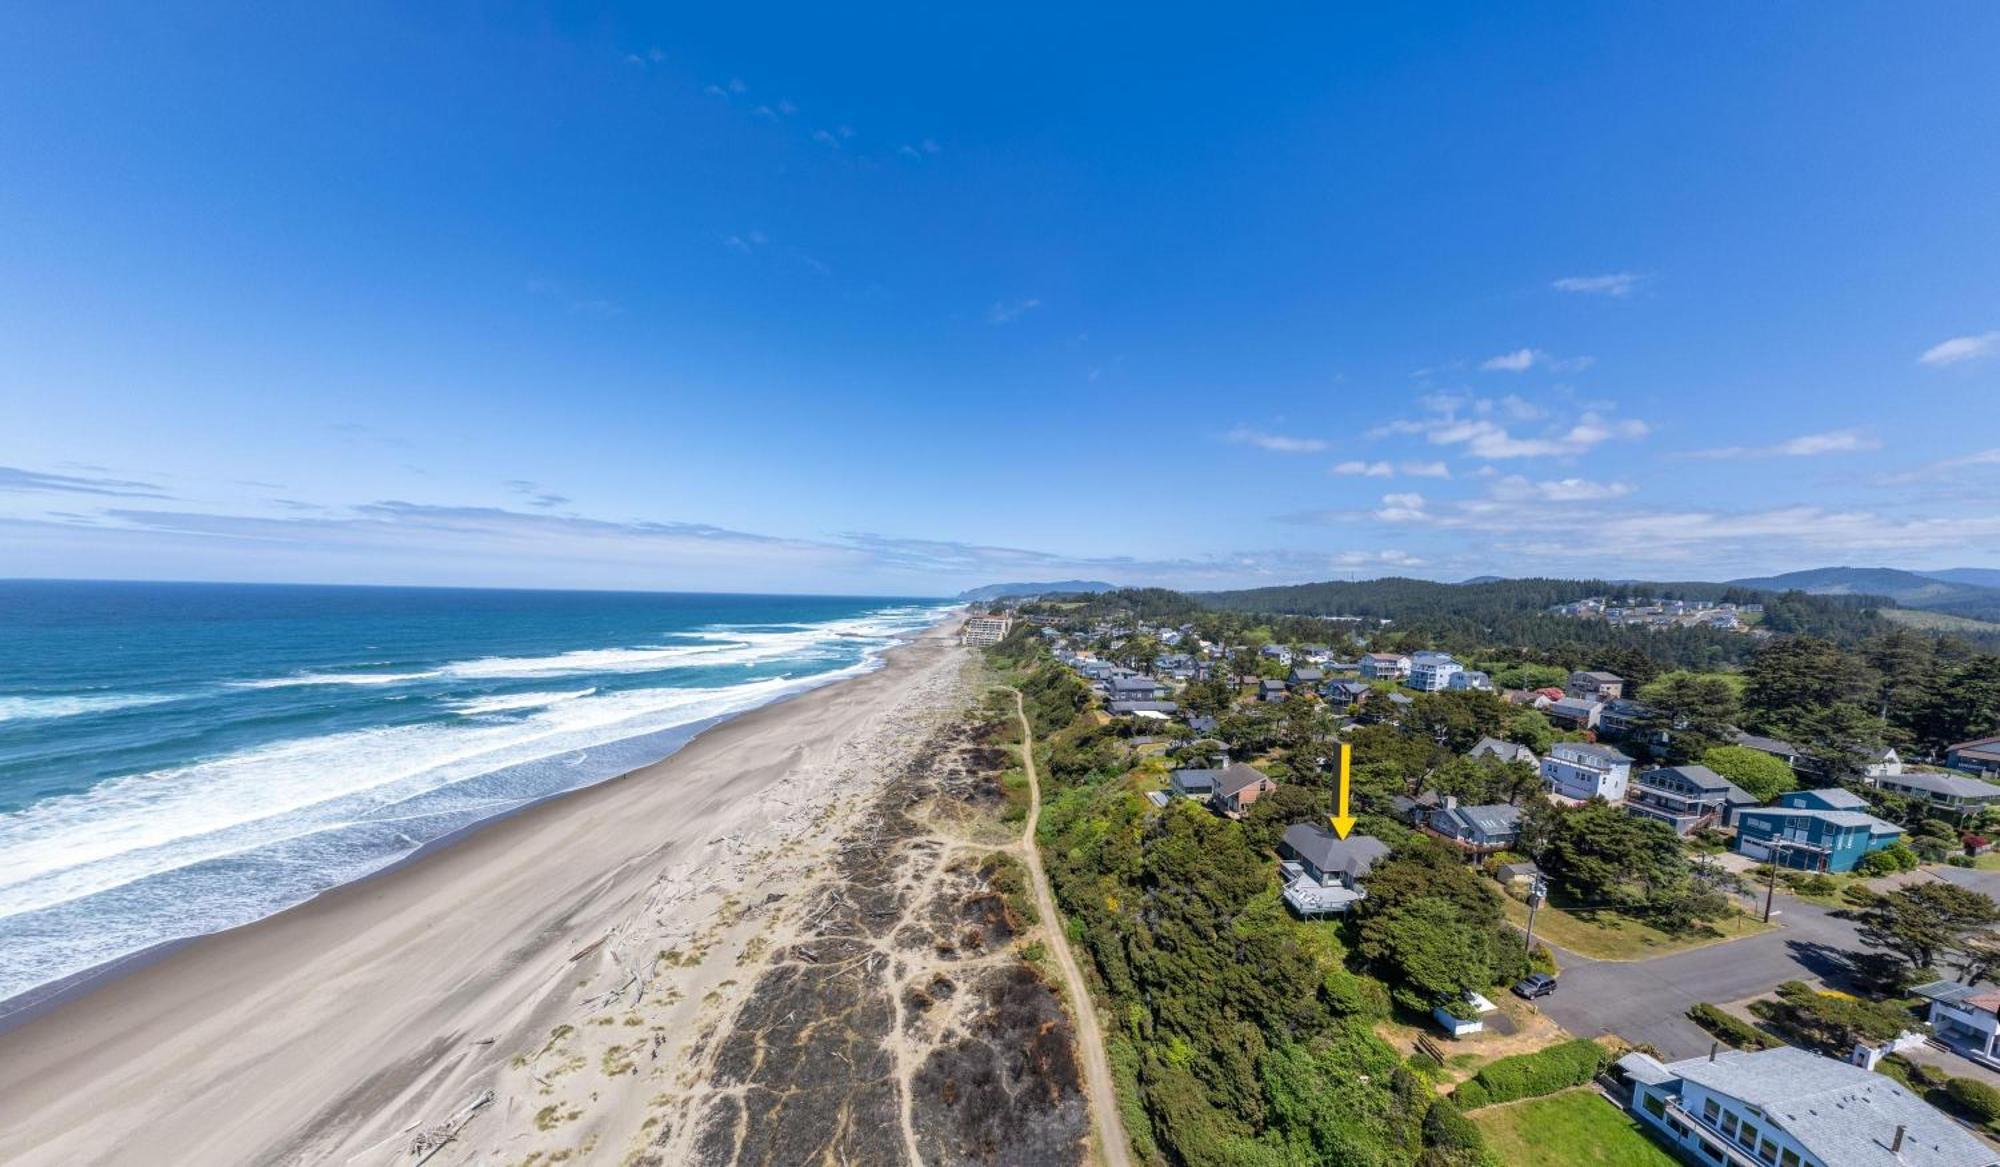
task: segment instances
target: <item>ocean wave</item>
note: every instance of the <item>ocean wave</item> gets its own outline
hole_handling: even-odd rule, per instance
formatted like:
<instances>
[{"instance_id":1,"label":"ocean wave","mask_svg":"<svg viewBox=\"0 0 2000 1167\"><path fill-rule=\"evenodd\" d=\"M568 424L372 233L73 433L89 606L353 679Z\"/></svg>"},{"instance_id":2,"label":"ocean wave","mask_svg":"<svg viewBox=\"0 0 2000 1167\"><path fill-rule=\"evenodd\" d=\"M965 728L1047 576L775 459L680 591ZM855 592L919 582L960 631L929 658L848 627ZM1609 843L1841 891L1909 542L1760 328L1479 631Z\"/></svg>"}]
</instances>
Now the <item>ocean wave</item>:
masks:
<instances>
[{"instance_id":1,"label":"ocean wave","mask_svg":"<svg viewBox=\"0 0 2000 1167\"><path fill-rule=\"evenodd\" d=\"M174 695L112 694L84 694L80 695L24 695L0 696L0 721L48 719L106 712L163 703L177 699Z\"/></svg>"},{"instance_id":2,"label":"ocean wave","mask_svg":"<svg viewBox=\"0 0 2000 1167\"><path fill-rule=\"evenodd\" d=\"M538 708L593 695L597 689L589 688L566 692L546 692L496 695L488 697L471 698L447 702L447 706L464 715L473 716Z\"/></svg>"},{"instance_id":3,"label":"ocean wave","mask_svg":"<svg viewBox=\"0 0 2000 1167\"><path fill-rule=\"evenodd\" d=\"M353 673L319 672L300 673L282 677L230 682L229 687L247 689L266 689L302 686L343 685L391 685L431 679L440 676L437 671L409 673Z\"/></svg>"},{"instance_id":4,"label":"ocean wave","mask_svg":"<svg viewBox=\"0 0 2000 1167\"><path fill-rule=\"evenodd\" d=\"M559 759L603 744L747 710L788 693L855 671L844 669L805 678L773 678L720 688L660 688L578 697L513 722L458 721L346 731L112 781L79 794L47 800L0 818L0 917L45 908L136 880L362 818L380 807L523 763Z\"/></svg>"}]
</instances>

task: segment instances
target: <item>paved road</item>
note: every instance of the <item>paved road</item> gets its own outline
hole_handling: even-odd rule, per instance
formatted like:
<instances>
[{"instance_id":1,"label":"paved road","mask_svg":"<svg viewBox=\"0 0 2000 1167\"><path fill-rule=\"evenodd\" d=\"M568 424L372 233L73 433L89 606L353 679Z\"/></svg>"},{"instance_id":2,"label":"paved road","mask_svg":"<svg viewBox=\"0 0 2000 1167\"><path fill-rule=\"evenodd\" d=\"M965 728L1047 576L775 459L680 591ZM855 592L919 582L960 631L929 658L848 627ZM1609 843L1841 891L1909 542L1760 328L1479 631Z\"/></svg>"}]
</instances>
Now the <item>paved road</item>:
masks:
<instances>
[{"instance_id":1,"label":"paved road","mask_svg":"<svg viewBox=\"0 0 2000 1167\"><path fill-rule=\"evenodd\" d=\"M1065 934L1062 918L1058 912L1040 858L1036 835L1041 805L1038 776L1034 760L1034 737L1019 690L1013 690L1017 713L1023 737L1021 755L1030 790L1030 802L1020 848L1031 875L1039 914L1044 924L1042 932L1066 982L1075 1020L1077 1043L1096 1128L1100 1160L1107 1167L1131 1167L1129 1139L1124 1129L1113 1079L1093 1001Z\"/></svg>"},{"instance_id":2,"label":"paved road","mask_svg":"<svg viewBox=\"0 0 2000 1167\"><path fill-rule=\"evenodd\" d=\"M1693 1057L1707 1052L1712 1038L1686 1018L1687 1009L1699 1002L1728 1003L1765 993L1784 980L1817 978L1838 985L1846 978L1845 953L1862 948L1851 923L1832 916L1827 909L1781 895L1777 902L1783 927L1772 932L1642 961L1594 961L1552 946L1563 967L1557 992L1539 1002L1543 1010L1572 1033L1589 1038L1613 1032L1634 1043L1650 1043L1670 1058Z\"/></svg>"},{"instance_id":3,"label":"paved road","mask_svg":"<svg viewBox=\"0 0 2000 1167\"><path fill-rule=\"evenodd\" d=\"M1922 869L1927 873L1945 881L1980 892L2000 901L2000 872L1953 867L1948 865L1940 865Z\"/></svg>"}]
</instances>

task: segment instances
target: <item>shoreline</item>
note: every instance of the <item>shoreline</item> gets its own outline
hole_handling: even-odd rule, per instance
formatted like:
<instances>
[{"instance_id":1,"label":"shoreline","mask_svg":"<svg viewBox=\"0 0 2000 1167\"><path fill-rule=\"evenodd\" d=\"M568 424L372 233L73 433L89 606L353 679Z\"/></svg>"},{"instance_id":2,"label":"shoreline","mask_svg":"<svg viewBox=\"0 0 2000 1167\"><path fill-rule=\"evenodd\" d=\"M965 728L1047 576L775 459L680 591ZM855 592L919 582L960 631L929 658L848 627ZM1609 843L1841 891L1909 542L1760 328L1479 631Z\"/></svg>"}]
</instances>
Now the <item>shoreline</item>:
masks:
<instances>
[{"instance_id":1,"label":"shoreline","mask_svg":"<svg viewBox=\"0 0 2000 1167\"><path fill-rule=\"evenodd\" d=\"M888 656L956 621L955 613L926 629L897 636L897 642L864 661L858 671L844 669L814 680L750 709L721 714L635 737L671 736L675 744L657 759L582 785L543 794L430 839L379 868L258 917L214 931L166 939L0 999L0 1036L72 1001L82 999L103 986L140 971L184 947L255 926L310 905L338 892L392 875L438 851L464 842L487 828L550 803L633 778L676 757L709 731L833 686L863 679L887 667Z\"/></svg>"},{"instance_id":2,"label":"shoreline","mask_svg":"<svg viewBox=\"0 0 2000 1167\"><path fill-rule=\"evenodd\" d=\"M967 657L955 644L956 614L882 652L879 666L714 721L663 759L588 786L543 797L434 840L380 870L243 926L158 945L80 974L0 1021L0 1160L117 1161L141 1139L152 1156L171 1144L204 1161L300 1161L346 1147L396 1114L432 1103L446 1081L491 1078L497 1067L467 1051L511 1049L589 979L576 980L605 938L637 927L624 916L671 878L688 884L681 901L713 900L720 867L754 880L757 855L730 865L702 852L726 842L733 857L755 841L787 851L811 839L812 829L863 789L834 779L829 766L867 730L926 700ZM670 911L654 920L679 935L688 923ZM264 1090L267 1075L284 1066L285 1088Z\"/></svg>"}]
</instances>

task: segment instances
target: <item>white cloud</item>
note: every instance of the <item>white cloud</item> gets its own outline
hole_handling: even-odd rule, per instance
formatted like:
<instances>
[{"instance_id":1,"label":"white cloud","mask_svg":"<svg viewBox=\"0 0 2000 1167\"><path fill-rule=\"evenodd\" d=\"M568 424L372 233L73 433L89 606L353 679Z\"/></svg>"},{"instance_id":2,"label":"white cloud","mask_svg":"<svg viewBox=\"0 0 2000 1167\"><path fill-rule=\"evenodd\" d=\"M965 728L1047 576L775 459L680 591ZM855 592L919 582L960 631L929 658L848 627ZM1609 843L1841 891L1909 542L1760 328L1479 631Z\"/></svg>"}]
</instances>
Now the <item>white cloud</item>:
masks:
<instances>
[{"instance_id":1,"label":"white cloud","mask_svg":"<svg viewBox=\"0 0 2000 1167\"><path fill-rule=\"evenodd\" d=\"M1541 350L1526 347L1489 358L1478 366L1485 371L1524 372L1538 367L1557 372L1579 372L1589 368L1595 364L1595 358L1590 356L1558 357Z\"/></svg>"},{"instance_id":2,"label":"white cloud","mask_svg":"<svg viewBox=\"0 0 2000 1167\"><path fill-rule=\"evenodd\" d=\"M817 129L811 135L813 141L832 147L837 148L841 145L840 139L831 132L823 129Z\"/></svg>"},{"instance_id":3,"label":"white cloud","mask_svg":"<svg viewBox=\"0 0 2000 1167\"><path fill-rule=\"evenodd\" d=\"M1400 467L1402 474L1415 477L1448 479L1452 477L1449 467L1443 461L1415 462L1405 461Z\"/></svg>"},{"instance_id":4,"label":"white cloud","mask_svg":"<svg viewBox=\"0 0 2000 1167\"><path fill-rule=\"evenodd\" d=\"M1955 337L1934 345L1918 357L1920 363L1935 367L1942 367L1973 360L1983 359L2000 353L2000 329L1979 334Z\"/></svg>"},{"instance_id":5,"label":"white cloud","mask_svg":"<svg viewBox=\"0 0 2000 1167\"><path fill-rule=\"evenodd\" d=\"M986 319L989 324L1002 325L1011 323L1041 306L1041 300L1032 297L1010 302L1005 301L995 302L986 312Z\"/></svg>"},{"instance_id":6,"label":"white cloud","mask_svg":"<svg viewBox=\"0 0 2000 1167\"><path fill-rule=\"evenodd\" d=\"M1393 421L1369 431L1372 438L1396 435L1423 436L1433 445L1461 446L1473 457L1495 460L1529 457L1569 456L1584 453L1606 441L1637 439L1651 432L1643 420L1609 418L1596 411L1585 411L1566 430L1558 424L1541 434L1521 437L1493 418L1496 412L1515 419L1532 416L1534 408L1514 398L1490 399L1432 394L1421 401L1430 416Z\"/></svg>"},{"instance_id":7,"label":"white cloud","mask_svg":"<svg viewBox=\"0 0 2000 1167\"><path fill-rule=\"evenodd\" d=\"M1557 290L1572 293L1602 295L1621 298L1629 295L1646 277L1636 273L1620 272L1600 275L1564 277L1554 280L1551 286Z\"/></svg>"},{"instance_id":8,"label":"white cloud","mask_svg":"<svg viewBox=\"0 0 2000 1167\"><path fill-rule=\"evenodd\" d=\"M1691 452L1688 457L1711 460L1768 457L1803 457L1829 454L1870 451L1880 448L1881 442L1858 431L1850 429L1803 435L1765 446L1733 446Z\"/></svg>"},{"instance_id":9,"label":"white cloud","mask_svg":"<svg viewBox=\"0 0 2000 1167\"><path fill-rule=\"evenodd\" d=\"M1422 522L1429 518L1426 512L1426 499L1420 492L1386 493L1382 498L1382 507L1375 512L1376 517L1389 522Z\"/></svg>"},{"instance_id":10,"label":"white cloud","mask_svg":"<svg viewBox=\"0 0 2000 1167\"><path fill-rule=\"evenodd\" d=\"M1341 568L1351 568L1369 566L1387 566L1403 568L1424 566L1424 560L1408 552L1396 549L1385 549L1377 551L1350 550L1338 553L1332 557L1332 565Z\"/></svg>"},{"instance_id":11,"label":"white cloud","mask_svg":"<svg viewBox=\"0 0 2000 1167\"><path fill-rule=\"evenodd\" d=\"M1489 371L1524 372L1533 367L1542 356L1535 349L1524 348L1489 358L1481 363L1480 368Z\"/></svg>"},{"instance_id":12,"label":"white cloud","mask_svg":"<svg viewBox=\"0 0 2000 1167\"><path fill-rule=\"evenodd\" d=\"M1633 494L1634 486L1621 482L1597 482L1575 477L1556 480L1533 481L1521 476L1509 476L1494 482L1490 488L1491 497L1504 501L1540 501L1563 503L1610 500Z\"/></svg>"},{"instance_id":13,"label":"white cloud","mask_svg":"<svg viewBox=\"0 0 2000 1167\"><path fill-rule=\"evenodd\" d=\"M1330 473L1341 476L1381 477L1385 478L1394 476L1394 467L1387 461L1366 462L1357 460L1339 463L1330 469Z\"/></svg>"},{"instance_id":14,"label":"white cloud","mask_svg":"<svg viewBox=\"0 0 2000 1167\"><path fill-rule=\"evenodd\" d=\"M1990 448L1969 454L1929 463L1912 470L1878 476L1871 481L1874 486L1901 486L1930 480L1953 478L1960 471L1979 467L2000 466L2000 448Z\"/></svg>"},{"instance_id":15,"label":"white cloud","mask_svg":"<svg viewBox=\"0 0 2000 1167\"><path fill-rule=\"evenodd\" d=\"M1224 440L1233 444L1246 445L1273 452L1292 454L1320 452L1327 448L1327 442L1319 438L1274 434L1239 425L1223 436Z\"/></svg>"}]
</instances>

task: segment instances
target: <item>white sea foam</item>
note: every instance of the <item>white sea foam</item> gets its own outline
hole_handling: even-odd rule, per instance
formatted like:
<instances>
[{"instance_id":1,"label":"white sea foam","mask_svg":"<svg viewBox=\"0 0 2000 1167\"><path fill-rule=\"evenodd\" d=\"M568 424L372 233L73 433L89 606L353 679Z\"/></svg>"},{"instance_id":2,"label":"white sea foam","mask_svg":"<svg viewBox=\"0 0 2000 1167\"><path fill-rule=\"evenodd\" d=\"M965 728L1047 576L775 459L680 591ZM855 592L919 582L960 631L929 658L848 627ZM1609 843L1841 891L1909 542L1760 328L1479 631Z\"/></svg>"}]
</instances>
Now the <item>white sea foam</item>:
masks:
<instances>
[{"instance_id":1,"label":"white sea foam","mask_svg":"<svg viewBox=\"0 0 2000 1167\"><path fill-rule=\"evenodd\" d=\"M324 672L302 673L281 677L231 682L231 688L262 689L305 686L346 685L391 685L435 678L441 674L435 671L409 673L330 673Z\"/></svg>"},{"instance_id":2,"label":"white sea foam","mask_svg":"<svg viewBox=\"0 0 2000 1167\"><path fill-rule=\"evenodd\" d=\"M816 625L720 625L682 636L691 643L454 662L422 673L302 673L261 684L393 685L418 680L533 678L593 672L639 674L734 664L782 669L786 674L737 683L670 684L608 692L600 687L461 697L446 720L330 733L128 777L0 815L0 999L159 942L246 923L377 869L432 839L532 799L595 782L658 757L672 742L652 736L763 705L782 696L872 668L893 637L936 619L941 609L914 606ZM57 716L111 706L38 706L30 716ZM117 695L97 694L69 700L103 702ZM174 699L131 696L130 704ZM0 704L0 716L24 715Z\"/></svg>"},{"instance_id":3,"label":"white sea foam","mask_svg":"<svg viewBox=\"0 0 2000 1167\"><path fill-rule=\"evenodd\" d=\"M534 709L592 695L597 691L593 687L569 692L535 692L515 694L506 694L447 702L449 706L458 712L470 716Z\"/></svg>"},{"instance_id":4,"label":"white sea foam","mask_svg":"<svg viewBox=\"0 0 2000 1167\"><path fill-rule=\"evenodd\" d=\"M252 750L198 764L132 776L0 817L0 917L45 908L153 875L354 821L368 810L521 763L554 758L605 743L741 711L839 674L829 673L803 679L774 678L723 688L659 688L565 700L517 722L457 721L350 731Z\"/></svg>"},{"instance_id":5,"label":"white sea foam","mask_svg":"<svg viewBox=\"0 0 2000 1167\"><path fill-rule=\"evenodd\" d=\"M98 713L162 703L176 699L173 695L153 694L85 694L81 695L60 695L0 696L0 721L47 719Z\"/></svg>"}]
</instances>

